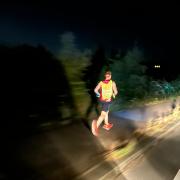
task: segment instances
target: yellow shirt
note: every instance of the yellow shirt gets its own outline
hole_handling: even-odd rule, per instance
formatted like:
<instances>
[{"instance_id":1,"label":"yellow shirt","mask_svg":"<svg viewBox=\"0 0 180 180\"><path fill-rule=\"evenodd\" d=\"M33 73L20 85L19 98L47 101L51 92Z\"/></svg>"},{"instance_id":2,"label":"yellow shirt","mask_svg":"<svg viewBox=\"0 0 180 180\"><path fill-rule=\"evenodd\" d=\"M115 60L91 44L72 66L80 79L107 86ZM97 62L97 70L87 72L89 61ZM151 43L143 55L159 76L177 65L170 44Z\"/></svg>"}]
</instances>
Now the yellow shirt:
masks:
<instances>
[{"instance_id":1,"label":"yellow shirt","mask_svg":"<svg viewBox=\"0 0 180 180\"><path fill-rule=\"evenodd\" d=\"M99 98L103 101L111 101L111 98L113 94L113 81L111 80L107 83L106 83L102 81L100 82L101 84L101 98Z\"/></svg>"}]
</instances>

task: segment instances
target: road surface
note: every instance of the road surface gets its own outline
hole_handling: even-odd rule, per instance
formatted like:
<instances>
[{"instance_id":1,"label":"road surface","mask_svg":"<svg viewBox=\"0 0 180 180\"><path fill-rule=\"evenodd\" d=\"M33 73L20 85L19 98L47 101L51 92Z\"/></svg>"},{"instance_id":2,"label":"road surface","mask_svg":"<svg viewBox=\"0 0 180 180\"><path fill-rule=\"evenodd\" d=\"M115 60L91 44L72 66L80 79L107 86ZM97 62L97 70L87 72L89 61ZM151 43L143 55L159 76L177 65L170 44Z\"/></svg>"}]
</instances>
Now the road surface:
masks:
<instances>
[{"instance_id":1,"label":"road surface","mask_svg":"<svg viewBox=\"0 0 180 180\"><path fill-rule=\"evenodd\" d=\"M180 168L180 125L177 127L153 148L146 153L139 159L138 159L131 163L131 164L127 170L115 178L117 180L125 180L123 179L132 180L173 180L178 172Z\"/></svg>"}]
</instances>

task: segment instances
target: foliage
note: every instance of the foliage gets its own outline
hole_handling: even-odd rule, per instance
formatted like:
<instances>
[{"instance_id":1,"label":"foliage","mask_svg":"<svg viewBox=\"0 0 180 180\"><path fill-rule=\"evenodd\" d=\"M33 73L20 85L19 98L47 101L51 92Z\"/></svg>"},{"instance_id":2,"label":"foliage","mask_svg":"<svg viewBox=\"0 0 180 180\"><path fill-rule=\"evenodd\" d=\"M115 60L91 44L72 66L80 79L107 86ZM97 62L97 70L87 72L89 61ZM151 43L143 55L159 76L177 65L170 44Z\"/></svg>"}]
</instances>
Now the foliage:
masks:
<instances>
[{"instance_id":1,"label":"foliage","mask_svg":"<svg viewBox=\"0 0 180 180\"><path fill-rule=\"evenodd\" d=\"M120 93L121 98L127 99L138 98L143 98L147 92L147 78L145 74L146 67L140 63L144 60L144 59L142 51L137 47L135 46L133 49L129 50L125 56L118 59L114 60L114 62L111 66L112 76L113 79L116 83Z\"/></svg>"},{"instance_id":2,"label":"foliage","mask_svg":"<svg viewBox=\"0 0 180 180\"><path fill-rule=\"evenodd\" d=\"M67 78L68 78L70 84L73 97L79 111L83 112L83 108L82 108L85 101L87 102L88 100L87 91L85 86L85 82L82 81L83 71L84 68L88 66L91 55L91 51L89 49L81 50L78 47L78 46L75 41L76 40L75 35L71 32L66 32L60 36L61 48L59 52L58 58L64 66Z\"/></svg>"}]
</instances>

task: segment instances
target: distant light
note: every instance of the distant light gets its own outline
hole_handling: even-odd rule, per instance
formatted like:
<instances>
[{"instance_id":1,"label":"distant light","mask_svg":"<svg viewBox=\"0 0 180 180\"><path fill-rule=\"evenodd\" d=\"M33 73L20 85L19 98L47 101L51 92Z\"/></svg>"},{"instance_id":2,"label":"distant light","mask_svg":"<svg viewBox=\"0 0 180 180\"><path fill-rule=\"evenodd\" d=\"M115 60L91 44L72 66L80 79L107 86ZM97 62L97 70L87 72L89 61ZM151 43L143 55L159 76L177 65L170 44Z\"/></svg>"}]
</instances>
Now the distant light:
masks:
<instances>
[{"instance_id":1,"label":"distant light","mask_svg":"<svg viewBox=\"0 0 180 180\"><path fill-rule=\"evenodd\" d=\"M160 68L160 65L154 65L154 68Z\"/></svg>"}]
</instances>

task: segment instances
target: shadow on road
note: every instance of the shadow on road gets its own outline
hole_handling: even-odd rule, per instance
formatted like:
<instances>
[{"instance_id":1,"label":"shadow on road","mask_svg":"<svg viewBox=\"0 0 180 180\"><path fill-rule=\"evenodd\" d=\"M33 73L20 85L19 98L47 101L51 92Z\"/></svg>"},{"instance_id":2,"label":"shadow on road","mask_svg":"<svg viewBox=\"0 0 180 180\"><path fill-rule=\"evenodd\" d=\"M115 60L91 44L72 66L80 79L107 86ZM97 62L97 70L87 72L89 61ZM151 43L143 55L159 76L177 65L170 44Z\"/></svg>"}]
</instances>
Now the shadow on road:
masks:
<instances>
[{"instance_id":1,"label":"shadow on road","mask_svg":"<svg viewBox=\"0 0 180 180\"><path fill-rule=\"evenodd\" d=\"M68 112L68 118L71 119L75 117L76 111L72 94L71 89L62 65L48 50L41 46L35 47L27 45L15 46L17 47L5 46L0 46L0 54L2 78L1 86L5 100L3 103L4 111L0 121L1 122L0 131L1 148L0 149L0 179L34 179L41 172L37 172L36 169L22 159L20 152L23 146L29 138L39 133L39 125L46 123L60 122L64 120L64 107ZM67 162L60 154L62 160L62 164ZM71 172L65 173L70 176Z\"/></svg>"}]
</instances>

